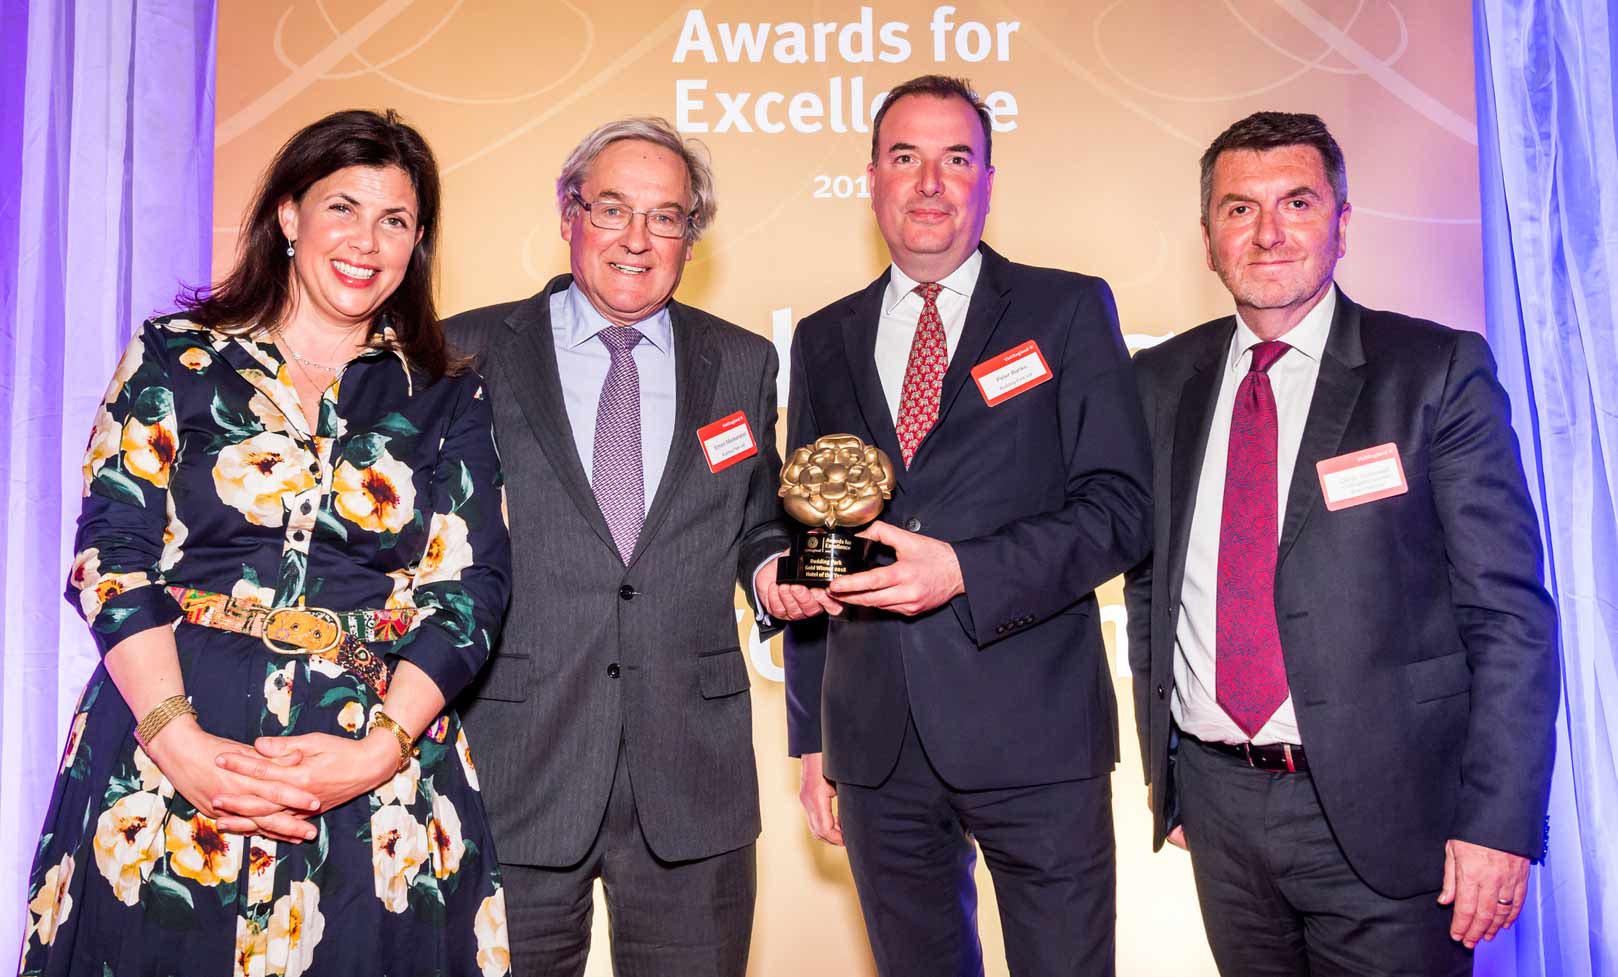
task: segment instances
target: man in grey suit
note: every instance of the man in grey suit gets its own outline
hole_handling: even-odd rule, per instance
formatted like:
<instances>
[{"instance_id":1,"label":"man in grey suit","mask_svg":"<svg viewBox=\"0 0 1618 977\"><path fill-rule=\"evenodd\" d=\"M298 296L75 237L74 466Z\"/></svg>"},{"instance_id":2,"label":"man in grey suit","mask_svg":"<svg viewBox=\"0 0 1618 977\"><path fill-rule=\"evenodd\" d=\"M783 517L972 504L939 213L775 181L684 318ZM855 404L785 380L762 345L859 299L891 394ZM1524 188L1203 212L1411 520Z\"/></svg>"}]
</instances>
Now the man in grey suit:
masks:
<instances>
[{"instance_id":1,"label":"man in grey suit","mask_svg":"<svg viewBox=\"0 0 1618 977\"><path fill-rule=\"evenodd\" d=\"M773 586L773 558L788 538L775 495L780 461L775 444L777 356L766 339L671 299L693 245L715 212L707 159L661 119L629 119L601 126L572 151L555 186L572 268L529 299L463 313L448 322L447 333L485 375L505 470L514 563L514 597L501 642L463 708L505 880L513 972L520 977L583 974L589 946L593 880L602 879L611 920L613 962L618 974L741 977L746 971L756 886L755 840L760 830L747 665L739 646L733 593L737 582Z\"/></svg>"}]
</instances>

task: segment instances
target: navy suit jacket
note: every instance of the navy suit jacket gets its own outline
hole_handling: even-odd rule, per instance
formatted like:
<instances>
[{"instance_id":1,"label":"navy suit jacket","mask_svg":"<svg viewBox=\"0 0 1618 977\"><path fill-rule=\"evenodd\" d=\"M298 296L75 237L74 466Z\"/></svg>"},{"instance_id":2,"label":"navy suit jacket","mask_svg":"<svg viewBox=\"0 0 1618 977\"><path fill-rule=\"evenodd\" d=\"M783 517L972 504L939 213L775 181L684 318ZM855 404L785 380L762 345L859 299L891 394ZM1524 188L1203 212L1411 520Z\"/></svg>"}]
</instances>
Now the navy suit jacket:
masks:
<instances>
[{"instance_id":1,"label":"navy suit jacket","mask_svg":"<svg viewBox=\"0 0 1618 977\"><path fill-rule=\"evenodd\" d=\"M1542 584L1542 547L1503 393L1483 337L1400 315L1361 308L1339 293L1282 518L1274 598L1286 671L1310 768L1325 814L1349 862L1370 886L1393 898L1439 889L1448 837L1539 859L1550 783L1559 682L1555 611ZM1196 488L1234 318L1225 316L1136 355L1140 385L1154 446L1154 490L1158 499L1154 554L1125 577L1136 717L1155 820L1154 845L1174 826L1170 714L1176 625ZM1329 512L1322 501L1316 462L1392 442L1397 446L1409 488L1403 495Z\"/></svg>"},{"instance_id":2,"label":"navy suit jacket","mask_svg":"<svg viewBox=\"0 0 1618 977\"><path fill-rule=\"evenodd\" d=\"M890 410L878 377L873 348L888 274L801 321L792 347L788 446L794 448L827 434L852 433L888 452L901 472L883 520L955 545L966 594L914 618L850 606L841 617L812 619L789 626L785 653L790 753L824 752L826 776L835 781L878 786L895 764L909 714L939 774L958 789L1027 786L1109 773L1118 758L1116 705L1093 590L1145 555L1151 522L1148 446L1130 361L1120 335L1110 290L1100 278L1010 263L985 245L981 273L943 383L939 418L904 471ZM973 366L1033 339L1055 375L1049 380L991 408L969 374Z\"/></svg>"}]
</instances>

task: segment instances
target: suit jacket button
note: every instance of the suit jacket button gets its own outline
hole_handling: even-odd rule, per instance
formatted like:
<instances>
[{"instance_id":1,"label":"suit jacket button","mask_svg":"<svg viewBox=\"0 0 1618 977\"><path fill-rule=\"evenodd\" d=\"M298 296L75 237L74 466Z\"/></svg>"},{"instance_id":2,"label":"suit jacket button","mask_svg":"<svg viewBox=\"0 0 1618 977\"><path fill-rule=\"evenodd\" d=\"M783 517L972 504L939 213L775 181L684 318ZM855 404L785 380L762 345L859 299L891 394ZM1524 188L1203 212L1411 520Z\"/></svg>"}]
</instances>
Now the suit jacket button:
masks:
<instances>
[{"instance_id":1,"label":"suit jacket button","mask_svg":"<svg viewBox=\"0 0 1618 977\"><path fill-rule=\"evenodd\" d=\"M1164 685L1158 684L1155 689L1156 695L1159 699L1165 698L1166 692Z\"/></svg>"},{"instance_id":2,"label":"suit jacket button","mask_svg":"<svg viewBox=\"0 0 1618 977\"><path fill-rule=\"evenodd\" d=\"M612 679L616 679L620 677L621 671L620 665L615 662L609 664L606 669L607 676Z\"/></svg>"},{"instance_id":3,"label":"suit jacket button","mask_svg":"<svg viewBox=\"0 0 1618 977\"><path fill-rule=\"evenodd\" d=\"M1000 624L996 626L996 634L1003 634L1007 629L1007 624Z\"/></svg>"},{"instance_id":4,"label":"suit jacket button","mask_svg":"<svg viewBox=\"0 0 1618 977\"><path fill-rule=\"evenodd\" d=\"M633 587L627 584L623 584L619 589L619 595L622 600L628 601L633 599L636 593Z\"/></svg>"},{"instance_id":5,"label":"suit jacket button","mask_svg":"<svg viewBox=\"0 0 1618 977\"><path fill-rule=\"evenodd\" d=\"M905 521L904 528L908 531L914 533L919 533L923 525L921 520L915 517L911 517Z\"/></svg>"}]
</instances>

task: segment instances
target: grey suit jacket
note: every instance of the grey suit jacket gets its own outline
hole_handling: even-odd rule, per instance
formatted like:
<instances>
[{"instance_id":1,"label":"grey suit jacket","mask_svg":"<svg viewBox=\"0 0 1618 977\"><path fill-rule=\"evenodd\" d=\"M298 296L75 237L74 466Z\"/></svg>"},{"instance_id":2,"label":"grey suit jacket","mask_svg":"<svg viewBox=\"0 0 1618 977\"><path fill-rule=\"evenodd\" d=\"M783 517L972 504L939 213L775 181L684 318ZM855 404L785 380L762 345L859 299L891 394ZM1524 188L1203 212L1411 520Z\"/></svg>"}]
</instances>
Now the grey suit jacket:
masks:
<instances>
[{"instance_id":1,"label":"grey suit jacket","mask_svg":"<svg viewBox=\"0 0 1618 977\"><path fill-rule=\"evenodd\" d=\"M513 595L503 634L483 675L460 703L501 862L564 867L584 857L602 822L622 737L642 829L653 851L663 860L694 860L752 843L760 829L747 665L738 640L733 590L740 579L751 600L751 573L763 559L787 545L776 492L780 462L775 439L777 355L765 339L679 302L671 302L676 368L676 424L669 459L628 566L620 559L578 457L560 387L549 312L550 295L572 283L564 274L528 300L466 312L445 322L452 344L473 357L486 380L504 469L513 547ZM696 429L742 409L759 448L756 455L713 474L699 446Z\"/></svg>"}]
</instances>

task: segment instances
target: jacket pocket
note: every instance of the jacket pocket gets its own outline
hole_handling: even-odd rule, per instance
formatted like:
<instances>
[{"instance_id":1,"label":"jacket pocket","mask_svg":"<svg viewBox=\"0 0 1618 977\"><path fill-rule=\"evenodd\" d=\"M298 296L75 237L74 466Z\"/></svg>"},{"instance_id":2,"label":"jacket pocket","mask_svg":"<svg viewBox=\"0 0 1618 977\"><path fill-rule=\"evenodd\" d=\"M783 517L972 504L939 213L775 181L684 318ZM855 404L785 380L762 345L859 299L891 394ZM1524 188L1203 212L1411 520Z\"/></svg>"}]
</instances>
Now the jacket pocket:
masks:
<instances>
[{"instance_id":1,"label":"jacket pocket","mask_svg":"<svg viewBox=\"0 0 1618 977\"><path fill-rule=\"evenodd\" d=\"M747 664L739 646L705 653L698 658L700 692L704 698L713 699L734 695L750 689L750 677Z\"/></svg>"},{"instance_id":2,"label":"jacket pocket","mask_svg":"<svg viewBox=\"0 0 1618 977\"><path fill-rule=\"evenodd\" d=\"M498 654L493 656L473 684L472 693L475 698L513 702L524 702L529 696L532 677L532 664L529 655Z\"/></svg>"},{"instance_id":3,"label":"jacket pocket","mask_svg":"<svg viewBox=\"0 0 1618 977\"><path fill-rule=\"evenodd\" d=\"M1406 673L1413 700L1417 702L1431 701L1468 692L1471 685L1471 671L1468 665L1465 652L1457 652L1443 656L1414 662L1406 666Z\"/></svg>"}]
</instances>

